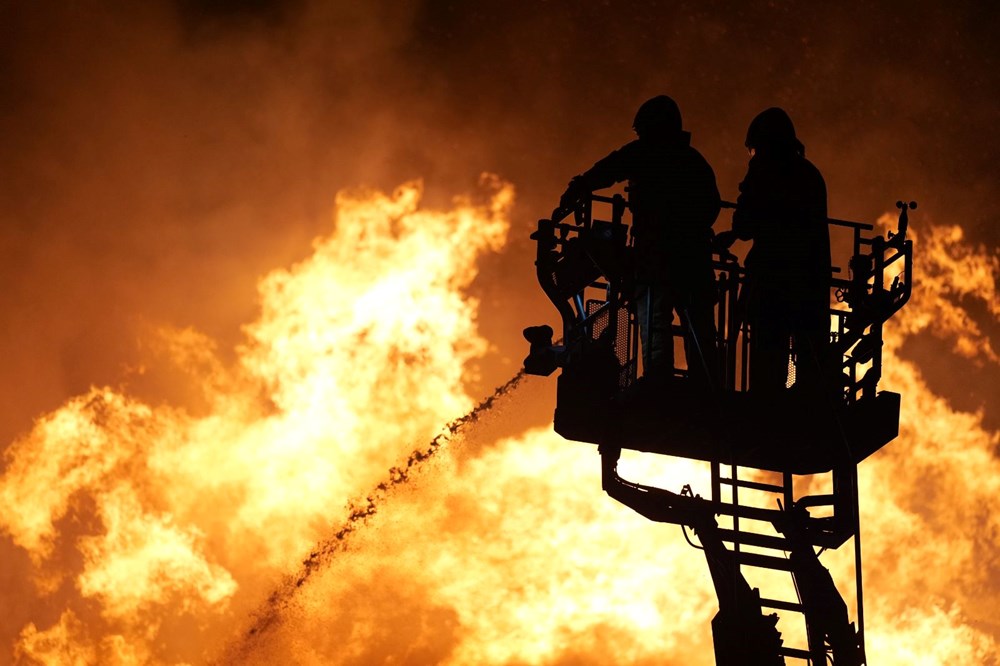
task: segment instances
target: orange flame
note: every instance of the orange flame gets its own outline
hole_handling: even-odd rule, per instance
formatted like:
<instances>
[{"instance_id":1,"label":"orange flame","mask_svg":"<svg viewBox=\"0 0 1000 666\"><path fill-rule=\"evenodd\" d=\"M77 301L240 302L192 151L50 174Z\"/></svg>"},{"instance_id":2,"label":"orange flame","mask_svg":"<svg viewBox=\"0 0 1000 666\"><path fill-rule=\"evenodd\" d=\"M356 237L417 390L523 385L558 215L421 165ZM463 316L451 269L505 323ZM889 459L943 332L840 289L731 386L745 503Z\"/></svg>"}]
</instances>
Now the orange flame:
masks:
<instances>
[{"instance_id":1,"label":"orange flame","mask_svg":"<svg viewBox=\"0 0 1000 666\"><path fill-rule=\"evenodd\" d=\"M176 361L198 372L211 409L198 417L176 407L147 405L113 388L96 388L39 420L33 430L6 450L7 467L0 485L0 529L33 558L40 593L68 599L59 623L43 633L28 625L16 649L21 659L52 663L81 643L81 631L94 638L85 655L98 654L107 637L122 636L153 654L159 628L175 615L189 615L201 622L222 618L241 586L265 580L290 564L323 534L323 524L343 509L344 499L365 491L417 441L426 440L442 422L471 406L462 384L465 363L486 353L488 344L475 330L477 303L461 294L476 276L478 255L503 247L514 190L494 177L484 177L485 201L458 200L453 210L440 213L420 210L421 184L406 184L390 196L376 192L341 193L334 233L315 242L314 255L292 268L273 272L260 283L261 315L250 327L236 367L225 369L215 356L211 342L193 331L165 332ZM198 655L202 647L170 645L163 657ZM58 550L75 550L83 564L64 568ZM95 604L104 622L85 627L80 621ZM255 604L252 589L238 602ZM68 590L65 577L72 576L75 590Z\"/></svg>"},{"instance_id":2,"label":"orange flame","mask_svg":"<svg viewBox=\"0 0 1000 666\"><path fill-rule=\"evenodd\" d=\"M384 482L386 471L474 402L462 389L466 365L489 349L476 330L477 302L463 295L481 255L503 248L512 188L487 177L485 202L460 200L450 212L421 211L419 184L404 185L391 196L375 192L341 194L334 234L316 241L312 257L261 281L261 317L250 326L234 367L223 366L206 337L189 330L164 334L175 360L196 372L210 408L204 414L143 403L114 388L97 388L38 420L31 432L10 447L0 489L0 530L30 555L39 596L59 611L24 625L12 646L15 661L28 664L260 663L623 664L714 664L709 623L717 605L702 555L689 547L676 528L651 524L601 494L598 457L591 447L563 441L546 428L498 435L495 424L455 435L468 445L445 447L340 549L288 583L274 622L247 638L248 612L270 607L267 592L348 514L343 504ZM933 391L901 347L909 336L933 334L958 354L987 366L1000 363L988 337L964 303L982 298L989 316L999 320L996 257L965 243L958 228L929 225L919 230L915 298L887 327L884 387L904 394L900 438L860 466L869 658L875 664L991 663L1000 634L995 616L1000 545L1000 440L979 415L958 411ZM622 461L625 473L665 487L704 483L707 472L699 463L635 455ZM554 386L538 379L498 402L506 420ZM851 555L846 548L823 556L847 591Z\"/></svg>"}]
</instances>

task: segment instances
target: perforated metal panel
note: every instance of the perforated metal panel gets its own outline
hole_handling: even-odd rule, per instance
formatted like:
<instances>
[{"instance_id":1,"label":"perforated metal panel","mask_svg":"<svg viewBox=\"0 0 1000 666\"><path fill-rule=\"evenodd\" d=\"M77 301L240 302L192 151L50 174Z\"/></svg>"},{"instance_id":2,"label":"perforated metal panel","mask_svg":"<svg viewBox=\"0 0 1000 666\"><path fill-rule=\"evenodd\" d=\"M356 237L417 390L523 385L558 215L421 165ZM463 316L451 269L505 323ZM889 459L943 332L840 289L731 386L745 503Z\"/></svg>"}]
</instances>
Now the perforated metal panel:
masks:
<instances>
[{"instance_id":1,"label":"perforated metal panel","mask_svg":"<svg viewBox=\"0 0 1000 666\"><path fill-rule=\"evenodd\" d=\"M635 359L630 358L630 316L627 307L619 307L614 335L614 349L620 369L619 378L619 387L623 389L628 388L635 381L636 367ZM596 341L606 332L611 318L611 308L605 308L605 310L596 315L591 328L591 339ZM588 318L599 310L605 305L606 301L595 299L587 301L585 305L586 314Z\"/></svg>"}]
</instances>

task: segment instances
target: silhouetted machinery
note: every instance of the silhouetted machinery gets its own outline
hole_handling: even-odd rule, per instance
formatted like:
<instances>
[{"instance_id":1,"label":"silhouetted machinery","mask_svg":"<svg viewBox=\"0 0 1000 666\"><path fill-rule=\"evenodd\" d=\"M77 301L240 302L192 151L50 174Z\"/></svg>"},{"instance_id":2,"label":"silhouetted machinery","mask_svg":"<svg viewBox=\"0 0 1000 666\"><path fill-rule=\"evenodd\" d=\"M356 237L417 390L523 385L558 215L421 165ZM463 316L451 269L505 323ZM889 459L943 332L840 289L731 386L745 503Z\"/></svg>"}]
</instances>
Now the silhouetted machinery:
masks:
<instances>
[{"instance_id":1,"label":"silhouetted machinery","mask_svg":"<svg viewBox=\"0 0 1000 666\"><path fill-rule=\"evenodd\" d=\"M701 540L721 607L712 624L717 665L784 664L787 657L818 665L865 665L862 578L856 465L898 436L900 395L877 390L882 368L882 325L909 300L912 281L912 241L906 239L907 214L916 204L901 202L897 231L875 236L874 225L830 219L831 235L851 234L852 252L846 277L834 266L831 280L831 349L840 362L841 385L827 395L795 390L795 356L790 349L788 389L780 395L757 396L750 384L749 351L753 341L741 299L746 276L736 257L721 249L716 253L716 345L723 386L702 390L688 380L686 368L676 368L669 382L644 382L641 371L625 197L594 195L575 210L555 210L551 219L541 219L532 237L537 243L537 273L540 285L562 315L562 339L553 344L553 329L540 325L524 330L532 349L524 364L528 374L549 375L559 368L554 430L568 439L599 444L606 492L651 520L691 527ZM711 498L696 497L687 485L680 493L627 481L619 475L617 465L622 448L707 461L711 470ZM838 548L854 537L856 624L850 622L847 605L815 550ZM797 599L766 599L746 581L745 568L760 568L790 573ZM785 646L777 620L797 614L804 620L806 646ZM610 220L594 219L594 210L608 209ZM685 331L678 323L672 329L677 343ZM802 494L820 486L826 493Z\"/></svg>"}]
</instances>

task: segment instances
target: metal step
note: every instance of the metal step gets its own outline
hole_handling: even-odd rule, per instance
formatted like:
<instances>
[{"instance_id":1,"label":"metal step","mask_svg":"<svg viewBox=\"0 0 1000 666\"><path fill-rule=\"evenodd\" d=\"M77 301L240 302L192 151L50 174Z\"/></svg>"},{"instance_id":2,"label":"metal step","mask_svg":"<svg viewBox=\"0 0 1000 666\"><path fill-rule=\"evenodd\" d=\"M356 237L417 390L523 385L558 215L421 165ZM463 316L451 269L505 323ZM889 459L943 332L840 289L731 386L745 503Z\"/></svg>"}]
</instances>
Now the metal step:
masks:
<instances>
[{"instance_id":1,"label":"metal step","mask_svg":"<svg viewBox=\"0 0 1000 666\"><path fill-rule=\"evenodd\" d=\"M741 488L746 488L768 492L781 493L785 493L786 489L783 485L778 485L730 478L728 477L720 477L719 482L730 486L734 485Z\"/></svg>"},{"instance_id":2,"label":"metal step","mask_svg":"<svg viewBox=\"0 0 1000 666\"><path fill-rule=\"evenodd\" d=\"M790 560L784 558L740 551L734 553L737 561L740 565L744 565L773 570L794 571Z\"/></svg>"},{"instance_id":3,"label":"metal step","mask_svg":"<svg viewBox=\"0 0 1000 666\"><path fill-rule=\"evenodd\" d=\"M779 654L784 657L790 657L807 660L812 660L814 655L809 651L796 648L786 647L781 647L779 650Z\"/></svg>"},{"instance_id":4,"label":"metal step","mask_svg":"<svg viewBox=\"0 0 1000 666\"><path fill-rule=\"evenodd\" d=\"M760 602L763 607L796 612L803 612L803 606L799 603L765 598L761 598Z\"/></svg>"},{"instance_id":5,"label":"metal step","mask_svg":"<svg viewBox=\"0 0 1000 666\"><path fill-rule=\"evenodd\" d=\"M770 535L719 528L717 531L723 541L766 548L783 551L789 551L786 539L782 537Z\"/></svg>"},{"instance_id":6,"label":"metal step","mask_svg":"<svg viewBox=\"0 0 1000 666\"><path fill-rule=\"evenodd\" d=\"M768 522L770 522L783 512L778 509L764 509L756 507L751 507L722 502L714 503L713 509L716 514L731 516L735 516Z\"/></svg>"}]
</instances>

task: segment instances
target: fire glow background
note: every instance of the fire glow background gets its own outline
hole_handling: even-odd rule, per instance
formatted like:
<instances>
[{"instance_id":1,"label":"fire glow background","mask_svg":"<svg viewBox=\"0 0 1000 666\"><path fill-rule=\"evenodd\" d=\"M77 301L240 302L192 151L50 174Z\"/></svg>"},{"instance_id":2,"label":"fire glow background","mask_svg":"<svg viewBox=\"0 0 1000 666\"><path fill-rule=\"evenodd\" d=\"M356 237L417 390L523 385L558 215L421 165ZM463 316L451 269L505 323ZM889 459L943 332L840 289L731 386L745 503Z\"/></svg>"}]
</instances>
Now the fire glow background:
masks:
<instances>
[{"instance_id":1,"label":"fire glow background","mask_svg":"<svg viewBox=\"0 0 1000 666\"><path fill-rule=\"evenodd\" d=\"M834 216L874 221L902 197L916 198L917 286L913 302L888 327L885 387L905 395L901 438L861 466L869 649L872 664L995 664L1000 632L1000 503L997 257L997 10L969 1L936 6L839 3L823 10L785 2L616 7L595 3L211 2L0 4L0 319L0 438L5 450L0 487L0 663L194 663L710 664L714 598L704 562L674 528L653 526L600 494L597 454L549 433L554 381L530 379L377 501L379 512L340 541L334 535L388 473L516 371L525 352L519 329L555 318L534 280L529 233L571 176L631 137L629 123L639 102L663 91L677 98L694 143L714 165L723 196L732 199L746 162L742 136L752 115L770 105L785 106L827 182ZM674 489L705 474L687 462L647 461L641 473Z\"/></svg>"}]
</instances>

